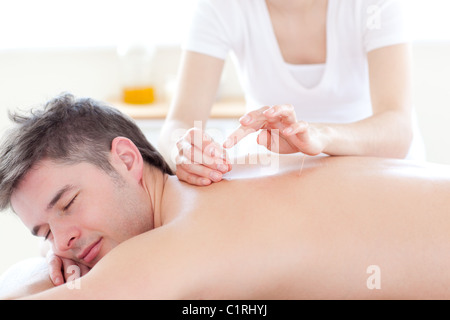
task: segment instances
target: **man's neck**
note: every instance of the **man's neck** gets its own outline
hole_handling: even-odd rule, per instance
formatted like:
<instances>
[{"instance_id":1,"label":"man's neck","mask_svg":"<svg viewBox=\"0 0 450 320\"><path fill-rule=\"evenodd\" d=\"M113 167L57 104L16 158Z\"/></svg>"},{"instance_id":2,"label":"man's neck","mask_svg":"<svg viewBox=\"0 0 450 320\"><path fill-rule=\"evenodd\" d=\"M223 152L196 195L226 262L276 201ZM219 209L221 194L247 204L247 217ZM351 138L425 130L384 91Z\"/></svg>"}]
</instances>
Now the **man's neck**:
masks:
<instances>
[{"instance_id":1,"label":"man's neck","mask_svg":"<svg viewBox=\"0 0 450 320\"><path fill-rule=\"evenodd\" d=\"M163 197L167 181L169 176L163 173L159 170L149 165L145 165L142 180L142 185L149 198L151 207L150 209L152 214L153 224L153 228L157 228L163 225L166 218L163 210L162 209Z\"/></svg>"}]
</instances>

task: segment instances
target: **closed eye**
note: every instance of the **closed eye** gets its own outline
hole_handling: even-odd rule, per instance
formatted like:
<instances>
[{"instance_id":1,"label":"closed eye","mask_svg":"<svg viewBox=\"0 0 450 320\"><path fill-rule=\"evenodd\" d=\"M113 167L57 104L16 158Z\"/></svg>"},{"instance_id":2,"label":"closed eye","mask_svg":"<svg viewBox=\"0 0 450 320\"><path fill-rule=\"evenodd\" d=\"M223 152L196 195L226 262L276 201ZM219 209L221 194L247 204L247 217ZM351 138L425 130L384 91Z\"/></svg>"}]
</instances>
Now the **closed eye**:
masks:
<instances>
[{"instance_id":1,"label":"closed eye","mask_svg":"<svg viewBox=\"0 0 450 320\"><path fill-rule=\"evenodd\" d=\"M69 210L72 205L75 201L78 195L78 193L63 209L63 211L65 211ZM48 240L49 237L51 233L51 232L50 228L49 230L45 236L44 239L45 241Z\"/></svg>"},{"instance_id":2,"label":"closed eye","mask_svg":"<svg viewBox=\"0 0 450 320\"><path fill-rule=\"evenodd\" d=\"M78 196L78 193L69 203L69 204L64 207L63 210L66 211L70 208L75 201Z\"/></svg>"}]
</instances>

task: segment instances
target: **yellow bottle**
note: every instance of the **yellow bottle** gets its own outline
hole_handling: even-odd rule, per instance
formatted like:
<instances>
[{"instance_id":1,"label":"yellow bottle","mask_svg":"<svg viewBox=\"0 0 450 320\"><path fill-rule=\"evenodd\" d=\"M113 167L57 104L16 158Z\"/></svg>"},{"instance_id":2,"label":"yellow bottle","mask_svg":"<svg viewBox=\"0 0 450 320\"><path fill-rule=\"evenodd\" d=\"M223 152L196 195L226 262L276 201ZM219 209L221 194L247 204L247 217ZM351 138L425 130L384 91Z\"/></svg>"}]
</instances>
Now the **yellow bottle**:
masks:
<instances>
[{"instance_id":1,"label":"yellow bottle","mask_svg":"<svg viewBox=\"0 0 450 320\"><path fill-rule=\"evenodd\" d=\"M130 104L142 105L154 103L156 100L156 94L152 79L152 66L154 53L154 49L152 46L144 44L135 44L118 47L118 52L120 59L121 68L122 98L123 102Z\"/></svg>"},{"instance_id":2,"label":"yellow bottle","mask_svg":"<svg viewBox=\"0 0 450 320\"><path fill-rule=\"evenodd\" d=\"M130 104L150 104L155 102L156 100L155 94L155 90L153 87L147 86L149 87L124 87L123 90L123 102Z\"/></svg>"}]
</instances>

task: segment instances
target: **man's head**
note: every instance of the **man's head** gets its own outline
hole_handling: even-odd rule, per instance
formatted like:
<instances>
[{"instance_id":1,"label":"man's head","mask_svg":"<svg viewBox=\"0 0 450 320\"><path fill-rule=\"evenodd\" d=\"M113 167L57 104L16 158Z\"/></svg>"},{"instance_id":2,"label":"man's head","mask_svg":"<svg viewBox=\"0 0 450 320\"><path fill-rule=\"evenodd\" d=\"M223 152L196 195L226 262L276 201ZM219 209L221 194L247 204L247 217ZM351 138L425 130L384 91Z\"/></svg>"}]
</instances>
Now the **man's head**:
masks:
<instances>
[{"instance_id":1,"label":"man's head","mask_svg":"<svg viewBox=\"0 0 450 320\"><path fill-rule=\"evenodd\" d=\"M38 236L49 236L59 254L70 251L87 264L93 265L98 259L91 259L99 248L105 253L124 240L148 230L151 226L148 218L150 204L142 184L143 167L155 168L164 174L172 174L168 165L135 124L115 109L102 105L91 99L75 99L72 95L66 94L49 101L42 110L34 111L27 116L19 115L10 116L16 125L9 133L0 147L0 209L4 209L10 205L30 230ZM67 254L67 258L75 258Z\"/></svg>"}]
</instances>

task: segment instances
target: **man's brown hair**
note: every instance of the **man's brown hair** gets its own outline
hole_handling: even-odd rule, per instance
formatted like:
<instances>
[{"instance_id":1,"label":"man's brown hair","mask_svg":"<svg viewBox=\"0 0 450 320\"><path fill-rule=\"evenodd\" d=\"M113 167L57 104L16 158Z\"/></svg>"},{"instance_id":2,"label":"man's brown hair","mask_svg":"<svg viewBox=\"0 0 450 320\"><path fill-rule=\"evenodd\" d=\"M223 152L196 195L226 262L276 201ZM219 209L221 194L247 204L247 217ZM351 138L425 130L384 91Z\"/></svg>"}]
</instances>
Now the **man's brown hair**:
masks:
<instances>
[{"instance_id":1,"label":"man's brown hair","mask_svg":"<svg viewBox=\"0 0 450 320\"><path fill-rule=\"evenodd\" d=\"M48 159L59 163L72 164L83 162L91 163L109 173L115 173L109 161L112 140L119 136L129 138L140 151L145 162L168 174L173 174L169 166L162 156L148 141L145 136L133 120L124 115L116 109L89 98L75 98L72 94L65 93L47 102L42 109L32 110L27 114L10 113L10 118L15 124L5 136L0 146L0 210L6 209L10 204L10 199L14 189L31 168L41 160Z\"/></svg>"}]
</instances>

